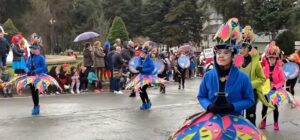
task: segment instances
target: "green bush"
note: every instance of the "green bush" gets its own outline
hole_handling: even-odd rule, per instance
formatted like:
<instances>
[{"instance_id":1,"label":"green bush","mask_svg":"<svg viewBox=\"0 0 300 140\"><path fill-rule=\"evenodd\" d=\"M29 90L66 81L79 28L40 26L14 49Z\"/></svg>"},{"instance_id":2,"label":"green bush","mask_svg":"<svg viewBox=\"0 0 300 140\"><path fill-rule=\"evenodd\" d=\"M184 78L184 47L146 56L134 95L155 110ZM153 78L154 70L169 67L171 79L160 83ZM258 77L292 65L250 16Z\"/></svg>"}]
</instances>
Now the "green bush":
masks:
<instances>
[{"instance_id":1,"label":"green bush","mask_svg":"<svg viewBox=\"0 0 300 140\"><path fill-rule=\"evenodd\" d=\"M284 51L285 55L289 55L293 53L295 48L295 44L294 44L297 39L297 38L296 34L290 31L284 31L283 33L279 34L275 40L277 45L279 46L282 51Z\"/></svg>"},{"instance_id":2,"label":"green bush","mask_svg":"<svg viewBox=\"0 0 300 140\"><path fill-rule=\"evenodd\" d=\"M14 35L18 33L20 33L16 27L15 26L12 20L10 19L8 19L3 25L4 31L10 35Z\"/></svg>"},{"instance_id":3,"label":"green bush","mask_svg":"<svg viewBox=\"0 0 300 140\"><path fill-rule=\"evenodd\" d=\"M121 17L116 16L113 21L112 25L110 29L108 39L110 42L114 42L116 40L114 39L120 38L122 41L127 40L128 40L128 34L125 24L121 18Z\"/></svg>"}]
</instances>

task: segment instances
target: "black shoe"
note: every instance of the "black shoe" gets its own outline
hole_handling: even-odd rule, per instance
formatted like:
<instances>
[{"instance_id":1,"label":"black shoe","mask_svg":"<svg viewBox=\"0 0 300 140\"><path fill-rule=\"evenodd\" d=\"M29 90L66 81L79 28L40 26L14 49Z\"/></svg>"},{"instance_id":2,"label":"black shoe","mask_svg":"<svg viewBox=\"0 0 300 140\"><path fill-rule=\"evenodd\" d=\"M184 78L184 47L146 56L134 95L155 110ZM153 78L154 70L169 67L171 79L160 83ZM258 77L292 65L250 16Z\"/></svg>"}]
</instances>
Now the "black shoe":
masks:
<instances>
[{"instance_id":1,"label":"black shoe","mask_svg":"<svg viewBox=\"0 0 300 140\"><path fill-rule=\"evenodd\" d=\"M11 94L8 94L9 97L13 97L13 94L9 93Z\"/></svg>"},{"instance_id":2,"label":"black shoe","mask_svg":"<svg viewBox=\"0 0 300 140\"><path fill-rule=\"evenodd\" d=\"M7 98L9 96L6 94L4 94L4 98Z\"/></svg>"},{"instance_id":3,"label":"black shoe","mask_svg":"<svg viewBox=\"0 0 300 140\"><path fill-rule=\"evenodd\" d=\"M179 85L178 89L180 90L181 88Z\"/></svg>"},{"instance_id":4,"label":"black shoe","mask_svg":"<svg viewBox=\"0 0 300 140\"><path fill-rule=\"evenodd\" d=\"M136 94L135 93L131 93L129 97L136 97Z\"/></svg>"}]
</instances>

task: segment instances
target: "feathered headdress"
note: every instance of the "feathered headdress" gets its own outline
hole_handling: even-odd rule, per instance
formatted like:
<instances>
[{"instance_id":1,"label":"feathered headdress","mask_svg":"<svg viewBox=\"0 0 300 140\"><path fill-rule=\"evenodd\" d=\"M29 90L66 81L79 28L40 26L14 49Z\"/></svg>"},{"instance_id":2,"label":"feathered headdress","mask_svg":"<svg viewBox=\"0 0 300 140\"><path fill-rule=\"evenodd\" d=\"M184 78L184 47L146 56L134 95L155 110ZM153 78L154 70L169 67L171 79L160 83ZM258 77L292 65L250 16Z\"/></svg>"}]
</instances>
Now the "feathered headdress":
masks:
<instances>
[{"instance_id":1,"label":"feathered headdress","mask_svg":"<svg viewBox=\"0 0 300 140\"><path fill-rule=\"evenodd\" d=\"M236 53L241 45L242 43L242 30L241 26L240 26L237 18L231 18L224 24L220 27L218 31L215 35L214 39L217 40L219 45L215 46L215 49L225 48L230 50Z\"/></svg>"},{"instance_id":2,"label":"feathered headdress","mask_svg":"<svg viewBox=\"0 0 300 140\"><path fill-rule=\"evenodd\" d=\"M146 53L147 51L147 53L151 51L153 48L157 47L157 43L156 43L152 41L147 41L143 44L142 49L142 51Z\"/></svg>"},{"instance_id":3,"label":"feathered headdress","mask_svg":"<svg viewBox=\"0 0 300 140\"><path fill-rule=\"evenodd\" d=\"M248 25L244 27L243 32L243 39L244 43L247 43L252 44L255 38L255 35L252 28L250 28L252 27Z\"/></svg>"},{"instance_id":4,"label":"feathered headdress","mask_svg":"<svg viewBox=\"0 0 300 140\"><path fill-rule=\"evenodd\" d=\"M35 33L33 33L30 37L30 43L32 44L36 44L42 46L42 40L41 36L40 36Z\"/></svg>"},{"instance_id":5,"label":"feathered headdress","mask_svg":"<svg viewBox=\"0 0 300 140\"><path fill-rule=\"evenodd\" d=\"M267 46L266 52L265 53L266 57L279 57L280 51L279 47L277 46L276 45L274 41L270 42Z\"/></svg>"}]
</instances>

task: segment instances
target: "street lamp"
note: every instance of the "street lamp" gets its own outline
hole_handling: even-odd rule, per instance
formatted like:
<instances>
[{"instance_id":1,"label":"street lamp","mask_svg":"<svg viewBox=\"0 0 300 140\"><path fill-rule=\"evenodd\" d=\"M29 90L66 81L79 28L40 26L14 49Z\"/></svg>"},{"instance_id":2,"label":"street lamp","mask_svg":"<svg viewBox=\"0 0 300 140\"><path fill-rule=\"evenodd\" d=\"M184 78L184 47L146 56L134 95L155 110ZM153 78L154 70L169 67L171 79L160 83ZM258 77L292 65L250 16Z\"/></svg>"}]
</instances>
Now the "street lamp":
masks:
<instances>
[{"instance_id":1,"label":"street lamp","mask_svg":"<svg viewBox=\"0 0 300 140\"><path fill-rule=\"evenodd\" d=\"M56 21L56 20L52 18L49 20L49 21L51 25L57 22Z\"/></svg>"},{"instance_id":2,"label":"street lamp","mask_svg":"<svg viewBox=\"0 0 300 140\"><path fill-rule=\"evenodd\" d=\"M50 25L50 29L51 27L50 32L50 45L51 49L50 47L50 52L53 53L53 48L54 48L53 44L55 44L56 44L55 35L54 25L56 22L56 20L51 17L50 21L49 19ZM54 43L53 43L53 39L54 39ZM53 37L54 35L54 38Z\"/></svg>"}]
</instances>

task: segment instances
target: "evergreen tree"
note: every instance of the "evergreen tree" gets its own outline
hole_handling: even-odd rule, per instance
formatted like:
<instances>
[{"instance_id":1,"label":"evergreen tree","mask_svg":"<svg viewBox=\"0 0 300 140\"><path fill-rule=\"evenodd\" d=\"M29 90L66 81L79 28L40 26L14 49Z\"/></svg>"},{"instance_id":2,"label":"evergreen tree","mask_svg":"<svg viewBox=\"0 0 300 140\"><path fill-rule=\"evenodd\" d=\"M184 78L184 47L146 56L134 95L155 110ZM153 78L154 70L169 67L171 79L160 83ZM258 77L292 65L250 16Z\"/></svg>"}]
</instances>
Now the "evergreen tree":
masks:
<instances>
[{"instance_id":1,"label":"evergreen tree","mask_svg":"<svg viewBox=\"0 0 300 140\"><path fill-rule=\"evenodd\" d=\"M217 11L217 13L221 14L223 17L224 22L225 22L229 19L233 17L237 17L239 19L239 23L243 25L247 23L247 19L245 13L246 15L245 8L245 0L224 0L221 2L218 0L213 0L209 1L205 1L208 3Z\"/></svg>"},{"instance_id":2,"label":"evergreen tree","mask_svg":"<svg viewBox=\"0 0 300 140\"><path fill-rule=\"evenodd\" d=\"M24 26L23 25L24 22L22 18L27 12L31 10L30 6L31 0L0 0L0 23L3 23L9 18L13 20L15 25L22 31Z\"/></svg>"},{"instance_id":3,"label":"evergreen tree","mask_svg":"<svg viewBox=\"0 0 300 140\"><path fill-rule=\"evenodd\" d=\"M10 19L9 19L3 24L3 28L5 29L5 33L6 32L10 35L12 36L18 33L21 33L19 31L15 26L12 20Z\"/></svg>"},{"instance_id":4,"label":"evergreen tree","mask_svg":"<svg viewBox=\"0 0 300 140\"><path fill-rule=\"evenodd\" d=\"M122 16L122 19L124 19L125 24L131 38L134 37L136 37L142 35L142 4L143 6L142 0L129 0L129 1L126 8L124 12L127 16L129 18L125 19Z\"/></svg>"},{"instance_id":5,"label":"evergreen tree","mask_svg":"<svg viewBox=\"0 0 300 140\"><path fill-rule=\"evenodd\" d=\"M117 16L121 17L125 21L127 21L128 17L126 11L127 6L128 8L128 0L103 0L102 3L103 8L105 17L106 19L111 20L115 18Z\"/></svg>"},{"instance_id":6,"label":"evergreen tree","mask_svg":"<svg viewBox=\"0 0 300 140\"><path fill-rule=\"evenodd\" d=\"M166 21L164 21L164 16L168 13L170 6L170 4L171 0L147 0L144 5L143 8L142 17L143 35L146 36L150 37L151 40L162 43L165 34L164 29L165 26L169 26L168 25Z\"/></svg>"},{"instance_id":7,"label":"evergreen tree","mask_svg":"<svg viewBox=\"0 0 300 140\"><path fill-rule=\"evenodd\" d=\"M122 19L122 18L117 16L117 17L114 18L111 28L110 28L108 40L111 42L113 42L118 38L119 38L123 41L128 40L128 34L125 24Z\"/></svg>"},{"instance_id":8,"label":"evergreen tree","mask_svg":"<svg viewBox=\"0 0 300 140\"><path fill-rule=\"evenodd\" d=\"M197 6L197 0L187 0L183 1L179 0L172 0L171 5L170 11L168 13L165 17L165 21L171 25L165 27L166 36L167 36L165 40L167 44L175 45L179 45L185 43L187 43L191 41L197 44L200 44L201 38L200 33L202 28L203 20L203 14L199 8Z\"/></svg>"},{"instance_id":9,"label":"evergreen tree","mask_svg":"<svg viewBox=\"0 0 300 140\"><path fill-rule=\"evenodd\" d=\"M295 48L295 44L294 44L297 39L296 36L296 34L290 31L283 31L285 32L280 33L275 40L277 45L279 46L282 51L284 51L285 55L289 55L293 53Z\"/></svg>"},{"instance_id":10,"label":"evergreen tree","mask_svg":"<svg viewBox=\"0 0 300 140\"><path fill-rule=\"evenodd\" d=\"M72 20L72 25L73 25L77 35L78 34L79 34L86 31L93 30L93 28L97 30L98 19L104 14L102 10L100 9L103 9L101 3L97 0L76 0L74 4L74 6L71 12Z\"/></svg>"},{"instance_id":11,"label":"evergreen tree","mask_svg":"<svg viewBox=\"0 0 300 140\"><path fill-rule=\"evenodd\" d=\"M250 20L249 21L250 25L257 31L255 32L261 32L270 33L273 40L275 37L278 32L278 30L289 27L288 23L289 19L294 11L293 9L295 0L247 0L246 3L247 18L252 19Z\"/></svg>"}]
</instances>

